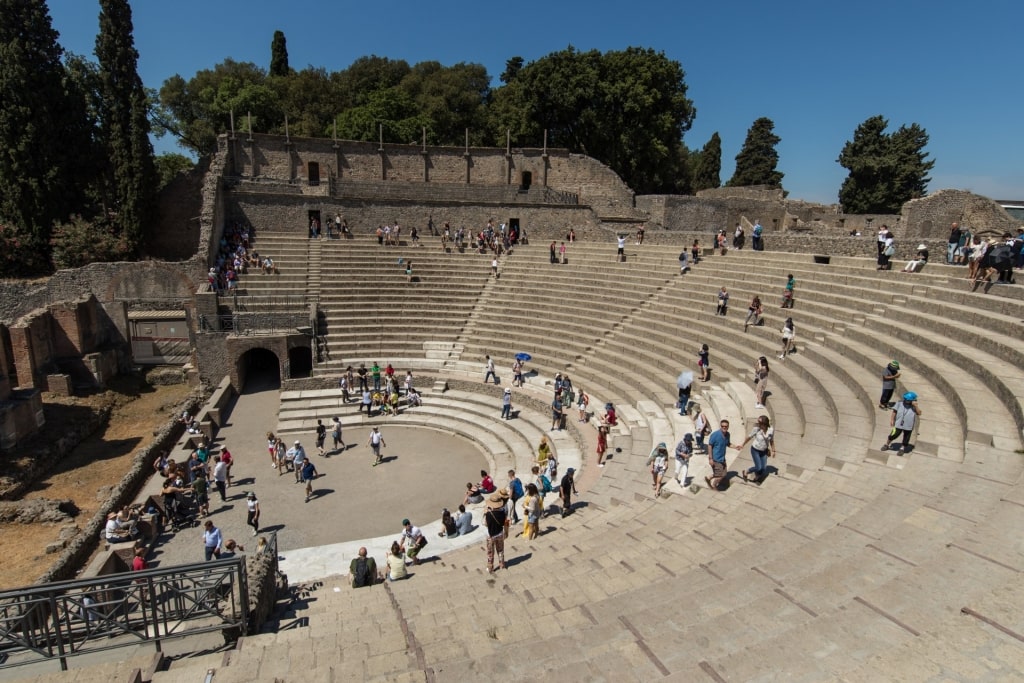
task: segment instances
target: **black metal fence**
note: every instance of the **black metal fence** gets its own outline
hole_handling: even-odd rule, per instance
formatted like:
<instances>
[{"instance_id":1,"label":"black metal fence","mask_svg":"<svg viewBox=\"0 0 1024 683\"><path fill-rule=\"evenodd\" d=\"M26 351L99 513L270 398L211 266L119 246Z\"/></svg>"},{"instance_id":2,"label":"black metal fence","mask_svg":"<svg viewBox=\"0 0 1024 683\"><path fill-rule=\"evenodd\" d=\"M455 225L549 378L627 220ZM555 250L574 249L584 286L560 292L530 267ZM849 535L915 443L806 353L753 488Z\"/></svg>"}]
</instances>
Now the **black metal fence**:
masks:
<instances>
[{"instance_id":1,"label":"black metal fence","mask_svg":"<svg viewBox=\"0 0 1024 683\"><path fill-rule=\"evenodd\" d=\"M158 652L163 640L183 637L221 630L230 641L246 633L249 607L245 560L242 556L207 562L39 585L0 593L0 668L13 667L57 658L65 671L69 657L152 642ZM264 552L277 552L275 538L273 548Z\"/></svg>"}]
</instances>

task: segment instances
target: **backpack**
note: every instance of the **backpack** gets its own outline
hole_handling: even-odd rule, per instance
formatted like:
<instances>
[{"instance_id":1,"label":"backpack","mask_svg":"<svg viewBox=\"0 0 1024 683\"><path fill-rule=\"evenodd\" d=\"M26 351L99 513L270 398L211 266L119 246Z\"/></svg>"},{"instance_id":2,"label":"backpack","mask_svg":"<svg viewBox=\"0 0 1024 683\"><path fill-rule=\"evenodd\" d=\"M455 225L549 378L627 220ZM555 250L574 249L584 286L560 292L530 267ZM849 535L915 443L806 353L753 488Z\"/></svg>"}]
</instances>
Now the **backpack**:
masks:
<instances>
[{"instance_id":1,"label":"backpack","mask_svg":"<svg viewBox=\"0 0 1024 683\"><path fill-rule=\"evenodd\" d=\"M523 487L521 481L516 477L511 483L511 493L513 498L520 498L524 495Z\"/></svg>"},{"instance_id":2,"label":"backpack","mask_svg":"<svg viewBox=\"0 0 1024 683\"><path fill-rule=\"evenodd\" d=\"M553 490L551 484L550 479L546 475L542 474L540 476L540 480L542 487L542 493L548 493Z\"/></svg>"},{"instance_id":3,"label":"backpack","mask_svg":"<svg viewBox=\"0 0 1024 683\"><path fill-rule=\"evenodd\" d=\"M361 557L356 560L353 578L353 587L364 587L370 585L370 574L367 559Z\"/></svg>"}]
</instances>

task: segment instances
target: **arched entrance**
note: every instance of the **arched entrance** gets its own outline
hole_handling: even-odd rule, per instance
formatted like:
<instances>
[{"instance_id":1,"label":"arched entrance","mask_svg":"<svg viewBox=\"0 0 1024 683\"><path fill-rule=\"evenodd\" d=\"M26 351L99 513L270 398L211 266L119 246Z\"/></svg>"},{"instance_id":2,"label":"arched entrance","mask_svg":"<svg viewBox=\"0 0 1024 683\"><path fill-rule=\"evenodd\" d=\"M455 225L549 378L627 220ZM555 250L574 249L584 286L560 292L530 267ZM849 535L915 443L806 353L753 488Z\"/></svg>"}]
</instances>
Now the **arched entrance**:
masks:
<instances>
[{"instance_id":1,"label":"arched entrance","mask_svg":"<svg viewBox=\"0 0 1024 683\"><path fill-rule=\"evenodd\" d=\"M310 347L306 346L291 347L288 352L289 368L289 378L293 379L310 377L312 373L312 352Z\"/></svg>"},{"instance_id":2,"label":"arched entrance","mask_svg":"<svg viewBox=\"0 0 1024 683\"><path fill-rule=\"evenodd\" d=\"M277 355L273 352L263 348L255 348L247 351L240 356L237 362L237 374L239 382L239 393L251 393L279 389L281 385L281 377L280 362Z\"/></svg>"}]
</instances>

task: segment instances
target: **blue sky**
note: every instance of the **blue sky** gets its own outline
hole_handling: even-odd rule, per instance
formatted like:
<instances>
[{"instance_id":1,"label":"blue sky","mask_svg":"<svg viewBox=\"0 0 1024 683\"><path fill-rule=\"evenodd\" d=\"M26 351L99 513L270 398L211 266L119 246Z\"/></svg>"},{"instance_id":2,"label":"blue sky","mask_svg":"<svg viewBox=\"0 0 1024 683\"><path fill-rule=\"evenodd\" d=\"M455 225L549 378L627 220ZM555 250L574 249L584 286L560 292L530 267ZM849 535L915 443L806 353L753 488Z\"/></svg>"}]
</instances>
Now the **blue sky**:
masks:
<instances>
[{"instance_id":1,"label":"blue sky","mask_svg":"<svg viewBox=\"0 0 1024 683\"><path fill-rule=\"evenodd\" d=\"M455 0L437 2L265 1L136 0L132 2L140 73L147 86L157 88L175 72L186 78L227 58L268 66L272 33L279 28L287 35L290 66L343 69L360 56L372 54L409 61L473 62L485 65L495 87L507 59L518 54L528 62L568 46L605 51L634 46L655 48L682 64L697 116L684 141L697 149L717 130L723 139L723 182L731 176L735 157L753 120L764 115L774 120L784 186L793 198L833 203L846 173L834 160L859 123L878 113L889 119L890 129L916 122L930 133L928 151L936 162L929 191L952 187L971 190L998 199L1024 199L1024 87L1021 82L1024 65L1024 4L1018 0L979 0L969 3L867 0L857 3L786 0L782 2L727 1L695 3L644 0L628 2L565 0L503 3ZM98 25L96 0L48 0L51 15L64 49L91 57ZM166 138L157 142L157 152L178 149Z\"/></svg>"}]
</instances>

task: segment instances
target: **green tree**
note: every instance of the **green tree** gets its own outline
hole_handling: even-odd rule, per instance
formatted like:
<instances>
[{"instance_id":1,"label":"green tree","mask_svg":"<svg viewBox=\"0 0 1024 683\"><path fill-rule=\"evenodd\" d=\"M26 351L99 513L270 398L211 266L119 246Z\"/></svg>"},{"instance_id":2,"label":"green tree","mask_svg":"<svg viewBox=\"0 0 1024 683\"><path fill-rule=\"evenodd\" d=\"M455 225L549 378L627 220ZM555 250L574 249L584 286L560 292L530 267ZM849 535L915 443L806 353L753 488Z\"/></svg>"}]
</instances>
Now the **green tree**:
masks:
<instances>
[{"instance_id":1,"label":"green tree","mask_svg":"<svg viewBox=\"0 0 1024 683\"><path fill-rule=\"evenodd\" d=\"M152 146L149 138L148 99L137 69L138 54L134 46L131 10L127 0L100 0L100 29L96 42L102 98L100 118L103 138L109 157L109 170L112 181L112 202L108 207L113 213L113 225L131 253L141 245L144 232L151 224L155 216L155 196L157 183Z\"/></svg>"},{"instance_id":2,"label":"green tree","mask_svg":"<svg viewBox=\"0 0 1024 683\"><path fill-rule=\"evenodd\" d=\"M179 175L189 171L195 167L195 163L188 157L178 153L166 152L156 156L155 163L159 179L159 188L162 189Z\"/></svg>"},{"instance_id":3,"label":"green tree","mask_svg":"<svg viewBox=\"0 0 1024 683\"><path fill-rule=\"evenodd\" d=\"M273 35L271 50L271 56L269 72L271 76L287 76L290 72L285 34L281 30L276 30Z\"/></svg>"},{"instance_id":4,"label":"green tree","mask_svg":"<svg viewBox=\"0 0 1024 683\"><path fill-rule=\"evenodd\" d=\"M779 157L775 146L782 140L773 132L774 124L769 118L762 117L756 120L748 131L744 144L736 158L736 167L733 177L728 181L727 186L767 185L780 188L784 174L776 169Z\"/></svg>"},{"instance_id":5,"label":"green tree","mask_svg":"<svg viewBox=\"0 0 1024 683\"><path fill-rule=\"evenodd\" d=\"M653 50L634 47L602 54L596 51L580 52L571 46L523 66L509 82L495 91L490 121L492 144L505 144L505 130L511 130L516 144L539 146L547 129L549 145L564 147L593 156L610 166L635 190L642 193L674 191L683 161L682 136L692 123L696 111L687 97L683 71L680 64Z\"/></svg>"},{"instance_id":6,"label":"green tree","mask_svg":"<svg viewBox=\"0 0 1024 683\"><path fill-rule=\"evenodd\" d=\"M433 133L431 141L437 144L456 145L464 142L466 127L474 137L482 134L486 119L485 108L490 96L490 77L483 65L462 63L446 67L437 62L421 62L412 67L411 71L403 78L398 87L411 97L418 112L429 120L429 127Z\"/></svg>"},{"instance_id":7,"label":"green tree","mask_svg":"<svg viewBox=\"0 0 1024 683\"><path fill-rule=\"evenodd\" d=\"M837 161L850 172L840 188L839 199L846 213L898 213L905 202L925 195L933 160L928 160L924 149L928 141L928 135L917 123L902 127L891 134L885 133L889 121L878 115L869 118L858 126L851 141L845 143Z\"/></svg>"},{"instance_id":8,"label":"green tree","mask_svg":"<svg viewBox=\"0 0 1024 683\"><path fill-rule=\"evenodd\" d=\"M67 222L55 224L51 241L53 265L57 268L77 268L93 262L108 262L122 260L131 257L131 250L123 235L119 234L114 226L102 219L94 223L75 214Z\"/></svg>"},{"instance_id":9,"label":"green tree","mask_svg":"<svg viewBox=\"0 0 1024 683\"><path fill-rule=\"evenodd\" d=\"M347 110L337 117L338 134L340 138L364 141L378 141L380 133L379 126L383 125L384 142L404 144L414 143L419 140L424 126L428 127L428 135L431 135L431 121L420 112L413 99L407 93L396 87L392 87L372 93L365 104Z\"/></svg>"},{"instance_id":10,"label":"green tree","mask_svg":"<svg viewBox=\"0 0 1024 683\"><path fill-rule=\"evenodd\" d=\"M522 69L524 64L524 59L520 56L514 56L506 61L506 67L504 71L500 76L501 83L509 83L514 80Z\"/></svg>"},{"instance_id":11,"label":"green tree","mask_svg":"<svg viewBox=\"0 0 1024 683\"><path fill-rule=\"evenodd\" d=\"M721 170L721 138L716 130L700 152L694 169L693 186L694 192L705 189L717 188L721 186L720 174Z\"/></svg>"},{"instance_id":12,"label":"green tree","mask_svg":"<svg viewBox=\"0 0 1024 683\"><path fill-rule=\"evenodd\" d=\"M81 196L80 185L89 175L77 173L76 159L87 133L83 101L70 95L67 74L61 62L62 51L45 3L19 0L0 0L0 166L0 219L3 223L3 245L18 245L12 259L0 260L0 275L7 276L37 272L49 267L49 241L54 221L70 216Z\"/></svg>"}]
</instances>

